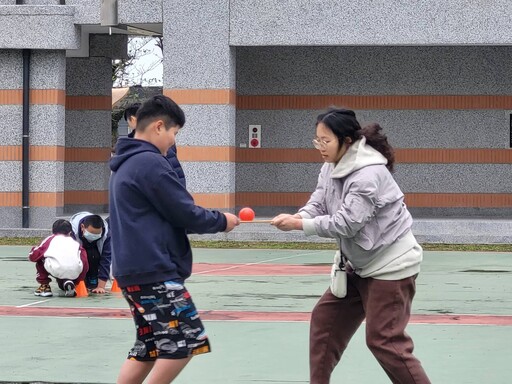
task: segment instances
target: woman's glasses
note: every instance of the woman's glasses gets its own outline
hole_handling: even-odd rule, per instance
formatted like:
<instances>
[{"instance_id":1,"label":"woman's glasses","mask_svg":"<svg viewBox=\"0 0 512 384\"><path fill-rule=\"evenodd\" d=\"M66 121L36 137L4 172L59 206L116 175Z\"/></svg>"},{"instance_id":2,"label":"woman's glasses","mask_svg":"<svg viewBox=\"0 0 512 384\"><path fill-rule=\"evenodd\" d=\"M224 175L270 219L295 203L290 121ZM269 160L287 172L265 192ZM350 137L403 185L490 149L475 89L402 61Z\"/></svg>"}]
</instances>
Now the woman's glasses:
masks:
<instances>
[{"instance_id":1,"label":"woman's glasses","mask_svg":"<svg viewBox=\"0 0 512 384\"><path fill-rule=\"evenodd\" d=\"M319 150L324 149L325 149L330 142L330 141L321 140L317 139L313 139L312 142L315 148Z\"/></svg>"}]
</instances>

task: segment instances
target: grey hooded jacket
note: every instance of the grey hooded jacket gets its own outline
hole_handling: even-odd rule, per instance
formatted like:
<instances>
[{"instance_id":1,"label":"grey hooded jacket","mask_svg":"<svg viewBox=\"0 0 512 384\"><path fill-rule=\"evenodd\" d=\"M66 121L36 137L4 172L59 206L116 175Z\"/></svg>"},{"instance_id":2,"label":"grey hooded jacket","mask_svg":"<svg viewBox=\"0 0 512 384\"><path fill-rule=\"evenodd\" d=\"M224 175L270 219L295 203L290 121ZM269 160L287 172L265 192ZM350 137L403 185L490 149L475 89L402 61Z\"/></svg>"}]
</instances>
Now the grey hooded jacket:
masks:
<instances>
[{"instance_id":1,"label":"grey hooded jacket","mask_svg":"<svg viewBox=\"0 0 512 384\"><path fill-rule=\"evenodd\" d=\"M391 174L386 167L387 160L382 154L366 143L364 137L351 145L338 164L325 163L321 170L316 189L305 206L297 212L303 217L303 229L306 235L317 235L323 237L335 238L338 242L341 251L358 273L365 275L365 268L371 265L372 272L389 264L394 264L394 260L418 245L411 233L412 218L404 202L404 196ZM419 265L421 258L421 247L419 260L408 260L409 264ZM371 275L367 270L366 275Z\"/></svg>"}]
</instances>

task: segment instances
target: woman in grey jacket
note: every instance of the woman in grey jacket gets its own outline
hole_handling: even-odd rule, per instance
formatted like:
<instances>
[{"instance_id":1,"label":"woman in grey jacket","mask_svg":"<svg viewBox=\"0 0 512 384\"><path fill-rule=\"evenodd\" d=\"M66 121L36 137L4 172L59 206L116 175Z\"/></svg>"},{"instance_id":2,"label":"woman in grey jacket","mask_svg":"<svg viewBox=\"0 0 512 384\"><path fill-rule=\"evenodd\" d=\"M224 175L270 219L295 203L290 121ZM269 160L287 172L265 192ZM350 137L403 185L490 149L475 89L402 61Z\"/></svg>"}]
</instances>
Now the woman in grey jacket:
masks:
<instances>
[{"instance_id":1,"label":"woman in grey jacket","mask_svg":"<svg viewBox=\"0 0 512 384\"><path fill-rule=\"evenodd\" d=\"M347 288L345 297L337 297L328 288L313 310L310 328L310 379L312 384L329 383L331 373L339 361L350 340L362 322L366 317L366 337L367 345L393 383L407 384L411 383L425 384L430 382L420 363L413 354L413 342L405 331L410 315L411 304L415 293L415 279L420 269L422 250L411 231L412 218L404 203L404 196L391 174L394 163L394 153L379 125L373 124L362 129L352 110L332 109L318 116L316 127L316 137L313 142L325 161L319 176L317 187L307 204L295 215L283 214L276 216L271 223L281 230L302 230L308 235L336 238L347 267Z\"/></svg>"}]
</instances>

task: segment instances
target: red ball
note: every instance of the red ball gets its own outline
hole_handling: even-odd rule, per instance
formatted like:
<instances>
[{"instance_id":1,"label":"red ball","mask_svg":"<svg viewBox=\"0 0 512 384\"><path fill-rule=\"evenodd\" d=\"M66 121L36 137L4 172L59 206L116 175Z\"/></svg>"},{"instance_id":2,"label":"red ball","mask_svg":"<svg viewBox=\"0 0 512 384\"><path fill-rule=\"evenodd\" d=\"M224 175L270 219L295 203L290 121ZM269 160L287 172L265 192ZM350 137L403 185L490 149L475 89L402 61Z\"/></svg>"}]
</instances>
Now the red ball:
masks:
<instances>
[{"instance_id":1,"label":"red ball","mask_svg":"<svg viewBox=\"0 0 512 384\"><path fill-rule=\"evenodd\" d=\"M245 221L250 221L254 220L255 216L255 212L250 208L246 207L240 210L239 215L240 220Z\"/></svg>"}]
</instances>

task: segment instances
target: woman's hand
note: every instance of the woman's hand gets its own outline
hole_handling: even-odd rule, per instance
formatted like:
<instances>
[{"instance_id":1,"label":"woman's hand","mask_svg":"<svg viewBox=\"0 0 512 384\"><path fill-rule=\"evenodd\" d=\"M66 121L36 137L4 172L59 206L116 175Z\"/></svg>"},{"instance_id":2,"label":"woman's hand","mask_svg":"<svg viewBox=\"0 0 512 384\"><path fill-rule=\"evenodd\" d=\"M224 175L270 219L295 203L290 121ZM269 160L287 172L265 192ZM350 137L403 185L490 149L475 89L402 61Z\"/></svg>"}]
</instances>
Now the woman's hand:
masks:
<instances>
[{"instance_id":1,"label":"woman's hand","mask_svg":"<svg viewBox=\"0 0 512 384\"><path fill-rule=\"evenodd\" d=\"M293 215L287 214L280 214L272 219L271 224L277 228L283 231L298 230L303 230L302 221L302 217L297 214Z\"/></svg>"}]
</instances>

